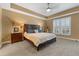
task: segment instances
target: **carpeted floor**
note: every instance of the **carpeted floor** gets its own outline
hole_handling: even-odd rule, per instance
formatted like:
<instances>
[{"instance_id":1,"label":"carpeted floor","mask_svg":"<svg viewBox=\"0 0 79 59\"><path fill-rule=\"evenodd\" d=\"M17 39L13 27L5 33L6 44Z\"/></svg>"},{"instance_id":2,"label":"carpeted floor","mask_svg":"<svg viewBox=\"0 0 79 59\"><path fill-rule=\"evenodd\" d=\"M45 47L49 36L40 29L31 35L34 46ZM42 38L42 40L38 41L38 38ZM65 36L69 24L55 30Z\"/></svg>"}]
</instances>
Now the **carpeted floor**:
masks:
<instances>
[{"instance_id":1,"label":"carpeted floor","mask_svg":"<svg viewBox=\"0 0 79 59\"><path fill-rule=\"evenodd\" d=\"M6 55L4 56L79 56L79 42L75 41L73 41L65 39L56 39L58 40L54 43L46 47L38 52L30 43L26 41L18 42L17 43L4 45L4 47L0 49L0 55L2 56Z\"/></svg>"}]
</instances>

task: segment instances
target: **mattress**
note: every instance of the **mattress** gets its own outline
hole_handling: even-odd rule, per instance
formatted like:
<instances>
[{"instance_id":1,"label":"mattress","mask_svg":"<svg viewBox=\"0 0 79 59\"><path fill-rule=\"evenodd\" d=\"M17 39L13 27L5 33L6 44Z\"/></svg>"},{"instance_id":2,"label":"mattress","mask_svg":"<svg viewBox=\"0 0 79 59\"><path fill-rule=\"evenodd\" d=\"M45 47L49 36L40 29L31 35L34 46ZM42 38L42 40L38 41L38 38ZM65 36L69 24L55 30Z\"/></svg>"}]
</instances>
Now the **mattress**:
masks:
<instances>
[{"instance_id":1,"label":"mattress","mask_svg":"<svg viewBox=\"0 0 79 59\"><path fill-rule=\"evenodd\" d=\"M38 46L39 44L52 39L56 37L56 35L52 33L26 33L25 31L24 36L24 37L28 39L33 42L35 46Z\"/></svg>"}]
</instances>

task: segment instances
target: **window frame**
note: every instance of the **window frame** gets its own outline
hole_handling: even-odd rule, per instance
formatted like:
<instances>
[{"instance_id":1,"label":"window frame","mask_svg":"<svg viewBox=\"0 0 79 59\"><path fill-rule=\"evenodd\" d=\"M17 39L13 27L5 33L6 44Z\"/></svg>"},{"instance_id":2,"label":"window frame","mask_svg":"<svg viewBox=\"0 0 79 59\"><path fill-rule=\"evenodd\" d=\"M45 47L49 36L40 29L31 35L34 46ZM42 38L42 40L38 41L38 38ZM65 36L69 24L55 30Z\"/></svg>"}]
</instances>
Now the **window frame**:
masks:
<instances>
[{"instance_id":1,"label":"window frame","mask_svg":"<svg viewBox=\"0 0 79 59\"><path fill-rule=\"evenodd\" d=\"M56 18L56 19L53 19L53 33L58 34L58 35L71 35L71 16L62 17L62 18ZM68 30L69 32L67 33L67 32L63 33L63 31L67 31ZM59 25L56 24L59 22ZM70 24L70 25L67 25L67 24ZM58 33L57 33L57 30L58 30ZM59 30L57 28L59 28ZM66 28L69 28L69 29ZM63 20L64 20L64 21ZM68 20L69 20L69 21ZM69 23L68 23L69 22ZM63 25L62 25L63 24ZM68 27L67 27L68 26ZM67 29L67 30L66 29Z\"/></svg>"}]
</instances>

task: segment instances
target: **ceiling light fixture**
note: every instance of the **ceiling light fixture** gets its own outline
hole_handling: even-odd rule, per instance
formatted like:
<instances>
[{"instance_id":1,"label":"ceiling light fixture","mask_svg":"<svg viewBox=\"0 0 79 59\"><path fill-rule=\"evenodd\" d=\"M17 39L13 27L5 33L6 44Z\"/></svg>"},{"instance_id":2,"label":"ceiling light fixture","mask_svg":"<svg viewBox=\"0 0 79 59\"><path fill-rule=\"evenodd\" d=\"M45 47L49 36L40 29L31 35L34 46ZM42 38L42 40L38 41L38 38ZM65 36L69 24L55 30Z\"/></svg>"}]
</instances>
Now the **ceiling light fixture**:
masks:
<instances>
[{"instance_id":1,"label":"ceiling light fixture","mask_svg":"<svg viewBox=\"0 0 79 59\"><path fill-rule=\"evenodd\" d=\"M50 6L49 8L49 3L47 4L48 6L46 9L47 12L50 12L51 10Z\"/></svg>"}]
</instances>

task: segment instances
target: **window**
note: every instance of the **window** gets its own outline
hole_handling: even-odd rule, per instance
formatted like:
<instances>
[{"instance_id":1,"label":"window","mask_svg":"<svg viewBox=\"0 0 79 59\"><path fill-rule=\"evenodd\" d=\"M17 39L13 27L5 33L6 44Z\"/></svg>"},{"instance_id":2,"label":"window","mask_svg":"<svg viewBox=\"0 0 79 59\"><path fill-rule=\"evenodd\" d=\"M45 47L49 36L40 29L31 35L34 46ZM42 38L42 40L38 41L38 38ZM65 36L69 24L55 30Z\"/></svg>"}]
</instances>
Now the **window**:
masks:
<instances>
[{"instance_id":1,"label":"window","mask_svg":"<svg viewBox=\"0 0 79 59\"><path fill-rule=\"evenodd\" d=\"M54 19L53 22L53 33L63 35L70 35L71 33L71 17L69 16L70 17L65 17L57 19Z\"/></svg>"}]
</instances>

